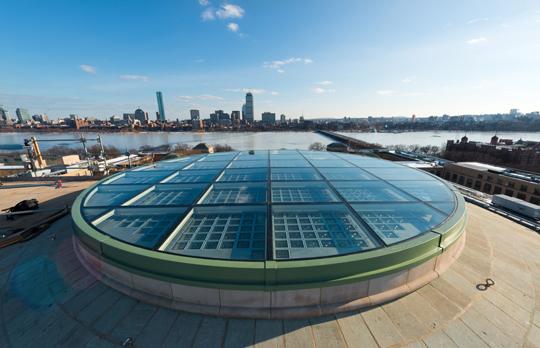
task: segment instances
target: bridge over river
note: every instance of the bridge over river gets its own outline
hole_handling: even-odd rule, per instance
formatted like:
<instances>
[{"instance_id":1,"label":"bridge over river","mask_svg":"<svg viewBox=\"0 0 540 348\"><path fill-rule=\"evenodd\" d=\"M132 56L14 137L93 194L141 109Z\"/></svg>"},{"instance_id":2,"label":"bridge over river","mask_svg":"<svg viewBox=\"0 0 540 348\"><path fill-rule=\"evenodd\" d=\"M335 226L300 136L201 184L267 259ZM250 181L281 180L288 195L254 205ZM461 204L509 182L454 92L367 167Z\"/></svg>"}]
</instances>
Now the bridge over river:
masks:
<instances>
[{"instance_id":1,"label":"bridge over river","mask_svg":"<svg viewBox=\"0 0 540 348\"><path fill-rule=\"evenodd\" d=\"M382 149L383 147L379 144L371 143L350 137L334 132L322 130L317 130L316 133L320 134L338 142L345 144L351 148L359 150L362 149Z\"/></svg>"}]
</instances>

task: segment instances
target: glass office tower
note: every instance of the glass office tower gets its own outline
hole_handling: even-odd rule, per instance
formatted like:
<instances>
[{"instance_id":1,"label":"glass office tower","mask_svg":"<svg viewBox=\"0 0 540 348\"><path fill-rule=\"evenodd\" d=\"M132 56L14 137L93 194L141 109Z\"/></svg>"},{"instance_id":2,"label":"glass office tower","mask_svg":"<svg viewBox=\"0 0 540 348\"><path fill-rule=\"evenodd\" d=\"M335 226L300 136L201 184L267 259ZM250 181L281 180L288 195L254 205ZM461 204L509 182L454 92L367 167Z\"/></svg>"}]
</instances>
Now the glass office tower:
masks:
<instances>
[{"instance_id":1,"label":"glass office tower","mask_svg":"<svg viewBox=\"0 0 540 348\"><path fill-rule=\"evenodd\" d=\"M158 91L159 92L156 92L158 107L159 114L157 120L161 122L165 122L166 118L165 119L165 114L163 102L162 92Z\"/></svg>"}]
</instances>

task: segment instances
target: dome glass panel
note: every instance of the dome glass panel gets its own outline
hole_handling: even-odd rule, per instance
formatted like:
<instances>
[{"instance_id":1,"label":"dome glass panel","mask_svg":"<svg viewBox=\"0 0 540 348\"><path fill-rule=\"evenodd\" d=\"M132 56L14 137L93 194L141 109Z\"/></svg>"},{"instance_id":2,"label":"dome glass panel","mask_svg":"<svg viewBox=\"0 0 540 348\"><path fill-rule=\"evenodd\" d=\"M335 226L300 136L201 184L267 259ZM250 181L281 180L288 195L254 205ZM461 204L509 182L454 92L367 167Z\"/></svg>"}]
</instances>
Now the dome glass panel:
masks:
<instances>
[{"instance_id":1,"label":"dome glass panel","mask_svg":"<svg viewBox=\"0 0 540 348\"><path fill-rule=\"evenodd\" d=\"M342 196L346 200L349 202L381 202L410 201L414 199L402 191L387 183L380 181L361 181L357 182L353 181L332 181L331 183Z\"/></svg>"},{"instance_id":2,"label":"dome glass panel","mask_svg":"<svg viewBox=\"0 0 540 348\"><path fill-rule=\"evenodd\" d=\"M82 201L82 217L97 231L118 240L143 248L191 257L230 260L274 260L279 261L329 257L385 248L426 233L446 221L456 210L457 199L453 190L443 181L430 174L395 163L366 156L337 153L289 150L248 151L198 155L158 162L152 165L122 172L104 180L88 190Z\"/></svg>"},{"instance_id":3,"label":"dome glass panel","mask_svg":"<svg viewBox=\"0 0 540 348\"><path fill-rule=\"evenodd\" d=\"M196 199L208 185L202 184L186 184L182 185L176 184L159 184L152 187L125 203L124 205L137 206L146 206L150 205L159 206L182 205L192 205Z\"/></svg>"},{"instance_id":4,"label":"dome glass panel","mask_svg":"<svg viewBox=\"0 0 540 348\"><path fill-rule=\"evenodd\" d=\"M221 176L219 177L218 181L227 182L235 182L258 181L268 181L268 168L254 168L252 169L229 169L225 170Z\"/></svg>"},{"instance_id":5,"label":"dome glass panel","mask_svg":"<svg viewBox=\"0 0 540 348\"><path fill-rule=\"evenodd\" d=\"M113 205L119 205L138 194L143 190L149 187L148 185L100 185L92 190L87 196L84 205L87 207L95 207Z\"/></svg>"},{"instance_id":6,"label":"dome glass panel","mask_svg":"<svg viewBox=\"0 0 540 348\"><path fill-rule=\"evenodd\" d=\"M339 200L336 195L330 187L326 183L319 181L312 182L306 181L301 182L280 182L272 183L272 202L276 203L291 202L335 202Z\"/></svg>"},{"instance_id":7,"label":"dome glass panel","mask_svg":"<svg viewBox=\"0 0 540 348\"><path fill-rule=\"evenodd\" d=\"M273 168L271 173L272 181L296 181L309 180L307 181L316 180L322 180L322 177L318 174L316 170L312 168Z\"/></svg>"},{"instance_id":8,"label":"dome glass panel","mask_svg":"<svg viewBox=\"0 0 540 348\"><path fill-rule=\"evenodd\" d=\"M222 206L220 207L196 207L176 234L166 242L162 249L166 251L182 255L224 259L245 260L264 260L266 255L266 227L267 219L265 206Z\"/></svg>"},{"instance_id":9,"label":"dome glass panel","mask_svg":"<svg viewBox=\"0 0 540 348\"><path fill-rule=\"evenodd\" d=\"M215 177L220 173L220 170L198 170L180 171L175 173L168 178L161 182L170 184L179 183L201 183L212 182Z\"/></svg>"},{"instance_id":10,"label":"dome glass panel","mask_svg":"<svg viewBox=\"0 0 540 348\"><path fill-rule=\"evenodd\" d=\"M105 181L104 184L150 184L159 182L168 176L172 175L175 172L171 171L125 171L111 179Z\"/></svg>"}]
</instances>

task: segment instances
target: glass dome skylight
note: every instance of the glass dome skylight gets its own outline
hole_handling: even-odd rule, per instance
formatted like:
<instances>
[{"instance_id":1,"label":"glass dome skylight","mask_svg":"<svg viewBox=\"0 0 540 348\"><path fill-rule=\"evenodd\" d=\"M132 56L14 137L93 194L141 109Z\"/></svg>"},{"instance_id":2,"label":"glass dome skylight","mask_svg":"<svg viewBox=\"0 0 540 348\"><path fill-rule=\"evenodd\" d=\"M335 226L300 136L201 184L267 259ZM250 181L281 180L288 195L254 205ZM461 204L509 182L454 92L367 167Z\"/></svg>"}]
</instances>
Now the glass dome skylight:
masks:
<instances>
[{"instance_id":1,"label":"glass dome skylight","mask_svg":"<svg viewBox=\"0 0 540 348\"><path fill-rule=\"evenodd\" d=\"M396 163L359 155L291 150L235 152L199 155L159 162L153 165L126 171L104 180L91 189L83 199L82 214L88 223L98 231L120 241L144 248L192 257L231 260L284 260L329 257L382 248L419 236L444 222L455 211L456 195L444 182L429 174Z\"/></svg>"}]
</instances>

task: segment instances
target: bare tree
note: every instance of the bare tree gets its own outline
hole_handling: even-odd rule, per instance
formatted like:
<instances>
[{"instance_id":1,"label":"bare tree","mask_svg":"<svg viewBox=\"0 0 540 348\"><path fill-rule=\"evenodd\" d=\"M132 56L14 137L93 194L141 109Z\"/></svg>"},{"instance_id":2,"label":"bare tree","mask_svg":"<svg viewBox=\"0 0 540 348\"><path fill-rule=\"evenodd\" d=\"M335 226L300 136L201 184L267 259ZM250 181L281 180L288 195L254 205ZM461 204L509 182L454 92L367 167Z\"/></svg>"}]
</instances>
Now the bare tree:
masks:
<instances>
[{"instance_id":1,"label":"bare tree","mask_svg":"<svg viewBox=\"0 0 540 348\"><path fill-rule=\"evenodd\" d=\"M226 145L220 144L215 144L213 147L215 152L225 152L234 151L234 150L230 145L224 144Z\"/></svg>"},{"instance_id":2,"label":"bare tree","mask_svg":"<svg viewBox=\"0 0 540 348\"><path fill-rule=\"evenodd\" d=\"M309 150L314 151L325 151L326 148L322 143L318 142L314 142L316 143L312 143L309 147Z\"/></svg>"}]
</instances>

